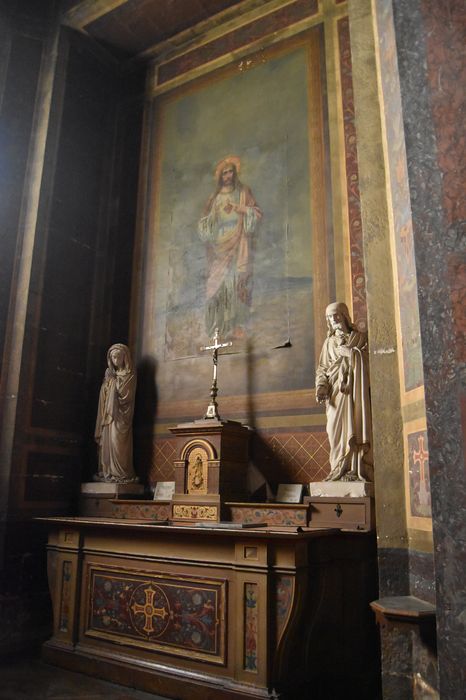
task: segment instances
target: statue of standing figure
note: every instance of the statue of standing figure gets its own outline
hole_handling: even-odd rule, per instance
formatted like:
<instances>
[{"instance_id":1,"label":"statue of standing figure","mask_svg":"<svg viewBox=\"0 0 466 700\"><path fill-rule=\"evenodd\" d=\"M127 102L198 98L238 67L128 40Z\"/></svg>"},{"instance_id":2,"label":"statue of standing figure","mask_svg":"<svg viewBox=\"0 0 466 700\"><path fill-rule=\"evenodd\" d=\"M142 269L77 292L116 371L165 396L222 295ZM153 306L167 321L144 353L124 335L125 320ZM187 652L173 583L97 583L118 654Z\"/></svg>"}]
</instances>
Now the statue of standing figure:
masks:
<instances>
[{"instance_id":1,"label":"statue of standing figure","mask_svg":"<svg viewBox=\"0 0 466 700\"><path fill-rule=\"evenodd\" d=\"M316 374L316 402L326 404L327 424L327 432L330 444L330 474L326 477L326 481L372 481L372 432L369 387L368 354L367 335L354 327L346 304L339 302L327 305L326 316L328 331L322 350Z\"/></svg>"},{"instance_id":2,"label":"statue of standing figure","mask_svg":"<svg viewBox=\"0 0 466 700\"><path fill-rule=\"evenodd\" d=\"M136 375L133 368L130 352L126 345L118 343L111 346L107 353L107 367L100 391L95 433L95 438L98 445L98 473L93 479L97 481L120 483L128 483L138 481L133 468L133 453L132 424L136 387Z\"/></svg>"}]
</instances>

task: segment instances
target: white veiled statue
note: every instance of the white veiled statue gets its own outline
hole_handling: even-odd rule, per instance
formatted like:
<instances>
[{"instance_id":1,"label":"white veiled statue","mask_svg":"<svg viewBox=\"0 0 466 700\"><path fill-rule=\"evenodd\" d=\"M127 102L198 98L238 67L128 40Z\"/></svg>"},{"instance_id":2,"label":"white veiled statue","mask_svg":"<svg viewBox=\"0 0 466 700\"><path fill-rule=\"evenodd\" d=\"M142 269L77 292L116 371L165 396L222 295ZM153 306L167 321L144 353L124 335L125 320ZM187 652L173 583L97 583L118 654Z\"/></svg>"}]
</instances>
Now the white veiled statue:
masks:
<instances>
[{"instance_id":1,"label":"white veiled statue","mask_svg":"<svg viewBox=\"0 0 466 700\"><path fill-rule=\"evenodd\" d=\"M372 481L372 437L369 384L367 334L358 331L353 325L346 304L338 302L329 305L326 310L326 317L328 329L327 338L324 343L316 373L316 400L320 403L326 402L327 430L330 446L330 462L331 470L326 480L331 481Z\"/></svg>"},{"instance_id":2,"label":"white veiled statue","mask_svg":"<svg viewBox=\"0 0 466 700\"><path fill-rule=\"evenodd\" d=\"M94 478L98 481L122 483L127 483L137 481L133 467L133 453L132 424L136 386L136 376L133 367L129 349L126 345L118 343L111 346L107 353L107 367L100 392L95 432L95 438L98 445L98 473Z\"/></svg>"}]
</instances>

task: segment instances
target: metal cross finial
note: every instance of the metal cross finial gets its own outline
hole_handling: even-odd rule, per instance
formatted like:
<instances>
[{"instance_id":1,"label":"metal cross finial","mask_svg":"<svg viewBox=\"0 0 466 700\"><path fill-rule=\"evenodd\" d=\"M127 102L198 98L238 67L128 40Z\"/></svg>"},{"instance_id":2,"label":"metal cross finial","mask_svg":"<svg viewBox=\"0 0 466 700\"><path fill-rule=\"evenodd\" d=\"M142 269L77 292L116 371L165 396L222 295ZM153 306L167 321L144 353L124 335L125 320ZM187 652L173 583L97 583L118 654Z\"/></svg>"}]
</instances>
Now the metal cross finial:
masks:
<instances>
[{"instance_id":1,"label":"metal cross finial","mask_svg":"<svg viewBox=\"0 0 466 700\"><path fill-rule=\"evenodd\" d=\"M216 398L218 392L217 383L218 350L227 347L232 346L232 342L220 343L219 340L219 331L216 327L213 339L213 344L209 346L202 346L200 351L212 350L213 368L213 378L210 395L211 395L211 400L207 409L204 419L215 418L220 420Z\"/></svg>"}]
</instances>

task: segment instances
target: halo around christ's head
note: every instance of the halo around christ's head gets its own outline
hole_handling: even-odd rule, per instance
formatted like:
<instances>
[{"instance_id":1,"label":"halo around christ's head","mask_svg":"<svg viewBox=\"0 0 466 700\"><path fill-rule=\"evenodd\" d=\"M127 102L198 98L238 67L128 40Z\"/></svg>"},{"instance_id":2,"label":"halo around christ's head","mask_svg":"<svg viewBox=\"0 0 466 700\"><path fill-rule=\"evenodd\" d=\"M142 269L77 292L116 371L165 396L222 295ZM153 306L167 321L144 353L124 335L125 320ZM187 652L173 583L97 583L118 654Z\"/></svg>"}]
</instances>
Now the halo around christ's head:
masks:
<instances>
[{"instance_id":1,"label":"halo around christ's head","mask_svg":"<svg viewBox=\"0 0 466 700\"><path fill-rule=\"evenodd\" d=\"M220 176L220 174L225 167L230 164L235 165L236 173L239 174L241 166L241 162L239 157L234 155L230 155L225 157L217 163L214 173L217 181Z\"/></svg>"}]
</instances>

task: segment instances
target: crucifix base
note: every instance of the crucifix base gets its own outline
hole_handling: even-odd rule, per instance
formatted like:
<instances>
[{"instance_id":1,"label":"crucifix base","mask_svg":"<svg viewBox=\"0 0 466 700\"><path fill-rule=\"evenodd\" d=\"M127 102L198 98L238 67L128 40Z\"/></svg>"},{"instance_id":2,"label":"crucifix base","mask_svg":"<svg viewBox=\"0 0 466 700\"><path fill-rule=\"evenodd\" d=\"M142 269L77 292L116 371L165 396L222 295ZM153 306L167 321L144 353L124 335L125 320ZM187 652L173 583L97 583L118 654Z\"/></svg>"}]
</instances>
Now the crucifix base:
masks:
<instances>
[{"instance_id":1,"label":"crucifix base","mask_svg":"<svg viewBox=\"0 0 466 700\"><path fill-rule=\"evenodd\" d=\"M176 452L178 457L174 462L175 474L175 493L172 500L171 513L171 520L188 524L195 522L218 522L224 518L223 505L226 501L241 501L247 499L247 478L249 429L240 423L233 421L224 421L214 418L205 418L189 423L184 423L170 429L177 438Z\"/></svg>"},{"instance_id":2,"label":"crucifix base","mask_svg":"<svg viewBox=\"0 0 466 700\"><path fill-rule=\"evenodd\" d=\"M208 405L204 420L208 419L212 419L221 420L218 411L218 404L213 402Z\"/></svg>"}]
</instances>

